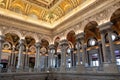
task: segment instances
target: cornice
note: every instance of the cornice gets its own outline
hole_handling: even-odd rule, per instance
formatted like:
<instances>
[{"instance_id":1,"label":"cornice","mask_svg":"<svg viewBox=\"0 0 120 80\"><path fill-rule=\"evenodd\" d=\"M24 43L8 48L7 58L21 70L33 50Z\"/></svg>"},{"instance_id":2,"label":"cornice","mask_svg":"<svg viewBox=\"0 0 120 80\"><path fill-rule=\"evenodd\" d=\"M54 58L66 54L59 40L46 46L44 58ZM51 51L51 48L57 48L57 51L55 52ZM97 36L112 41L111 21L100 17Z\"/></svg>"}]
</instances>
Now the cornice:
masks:
<instances>
[{"instance_id":1,"label":"cornice","mask_svg":"<svg viewBox=\"0 0 120 80\"><path fill-rule=\"evenodd\" d=\"M67 30L67 29L75 27L73 26L76 25L80 23L90 17L100 12L101 11L105 10L106 8L116 3L118 1L116 0L99 0L97 1L84 9L79 12L75 15L70 18L59 25L55 28L54 28L52 32L55 34L53 35L56 35Z\"/></svg>"},{"instance_id":2,"label":"cornice","mask_svg":"<svg viewBox=\"0 0 120 80\"><path fill-rule=\"evenodd\" d=\"M8 27L10 26L24 30L29 31L30 31L42 34L48 35L52 37L65 31L67 30L65 29L69 29L72 28L77 24L81 23L81 22L86 20L88 18L100 12L101 11L105 10L106 9L110 6L114 4L118 1L120 0L96 0L96 2L95 2L82 10L77 13L73 16L63 22L55 28L53 29L44 28L44 27L37 25L31 23L25 22L24 21L9 17L2 15L0 15L0 22L1 22L0 24L4 26L8 26Z\"/></svg>"},{"instance_id":3,"label":"cornice","mask_svg":"<svg viewBox=\"0 0 120 80\"><path fill-rule=\"evenodd\" d=\"M47 35L51 35L51 30L43 27L41 26L40 26L30 23L25 22L17 19L8 17L3 15L0 15L0 23L1 21L0 25L11 27L19 28L20 29L34 32L43 34Z\"/></svg>"}]
</instances>

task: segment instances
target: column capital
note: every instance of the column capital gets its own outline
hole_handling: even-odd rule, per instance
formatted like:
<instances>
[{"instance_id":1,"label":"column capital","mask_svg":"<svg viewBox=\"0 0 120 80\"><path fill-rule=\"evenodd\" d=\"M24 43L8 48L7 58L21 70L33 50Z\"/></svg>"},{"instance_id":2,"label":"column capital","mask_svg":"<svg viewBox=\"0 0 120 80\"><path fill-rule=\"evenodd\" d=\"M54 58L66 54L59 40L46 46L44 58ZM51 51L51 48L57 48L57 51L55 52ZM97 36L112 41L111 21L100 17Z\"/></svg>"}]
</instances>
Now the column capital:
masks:
<instances>
[{"instance_id":1,"label":"column capital","mask_svg":"<svg viewBox=\"0 0 120 80\"><path fill-rule=\"evenodd\" d=\"M113 24L112 22L108 22L104 23L100 25L97 26L98 29L99 27L100 32L104 32L106 30L110 30Z\"/></svg>"},{"instance_id":2,"label":"column capital","mask_svg":"<svg viewBox=\"0 0 120 80\"><path fill-rule=\"evenodd\" d=\"M60 46L68 46L68 40L66 39L60 41Z\"/></svg>"},{"instance_id":3,"label":"column capital","mask_svg":"<svg viewBox=\"0 0 120 80\"><path fill-rule=\"evenodd\" d=\"M24 44L25 39L24 41L24 39L20 39L19 42L19 44Z\"/></svg>"},{"instance_id":4,"label":"column capital","mask_svg":"<svg viewBox=\"0 0 120 80\"><path fill-rule=\"evenodd\" d=\"M53 44L51 44L47 47L49 47L49 49L55 49L55 45Z\"/></svg>"},{"instance_id":5,"label":"column capital","mask_svg":"<svg viewBox=\"0 0 120 80\"><path fill-rule=\"evenodd\" d=\"M83 31L82 33L78 33L76 36L76 40L79 41L79 40L83 40L84 38L85 33Z\"/></svg>"},{"instance_id":6,"label":"column capital","mask_svg":"<svg viewBox=\"0 0 120 80\"><path fill-rule=\"evenodd\" d=\"M35 42L35 47L41 47L41 42L37 42L36 44Z\"/></svg>"}]
</instances>

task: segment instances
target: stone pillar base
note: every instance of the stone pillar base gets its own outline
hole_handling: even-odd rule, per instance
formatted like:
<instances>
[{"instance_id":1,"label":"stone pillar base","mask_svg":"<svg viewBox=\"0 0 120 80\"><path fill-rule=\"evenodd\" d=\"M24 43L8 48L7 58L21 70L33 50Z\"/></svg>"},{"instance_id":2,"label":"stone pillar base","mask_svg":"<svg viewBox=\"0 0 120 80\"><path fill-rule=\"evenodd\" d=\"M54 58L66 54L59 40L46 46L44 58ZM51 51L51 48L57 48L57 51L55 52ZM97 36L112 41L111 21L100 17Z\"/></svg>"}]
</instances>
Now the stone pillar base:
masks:
<instances>
[{"instance_id":1,"label":"stone pillar base","mask_svg":"<svg viewBox=\"0 0 120 80\"><path fill-rule=\"evenodd\" d=\"M27 66L25 66L24 70L25 72L29 72L29 67Z\"/></svg>"},{"instance_id":2,"label":"stone pillar base","mask_svg":"<svg viewBox=\"0 0 120 80\"><path fill-rule=\"evenodd\" d=\"M103 69L104 73L118 73L119 71L117 66L116 63L104 63L103 65Z\"/></svg>"},{"instance_id":3,"label":"stone pillar base","mask_svg":"<svg viewBox=\"0 0 120 80\"><path fill-rule=\"evenodd\" d=\"M66 72L65 66L64 68L63 65L60 69L60 72Z\"/></svg>"},{"instance_id":4,"label":"stone pillar base","mask_svg":"<svg viewBox=\"0 0 120 80\"><path fill-rule=\"evenodd\" d=\"M84 65L77 65L77 71L75 72L80 73L85 73L86 71Z\"/></svg>"},{"instance_id":5,"label":"stone pillar base","mask_svg":"<svg viewBox=\"0 0 120 80\"><path fill-rule=\"evenodd\" d=\"M11 68L12 69L13 68L9 67L8 68L7 72L12 72Z\"/></svg>"},{"instance_id":6,"label":"stone pillar base","mask_svg":"<svg viewBox=\"0 0 120 80\"><path fill-rule=\"evenodd\" d=\"M34 68L34 72L39 72L39 69L38 68Z\"/></svg>"},{"instance_id":7,"label":"stone pillar base","mask_svg":"<svg viewBox=\"0 0 120 80\"><path fill-rule=\"evenodd\" d=\"M23 72L23 67L21 66L19 66L16 71L17 72Z\"/></svg>"},{"instance_id":8,"label":"stone pillar base","mask_svg":"<svg viewBox=\"0 0 120 80\"><path fill-rule=\"evenodd\" d=\"M53 71L51 67L49 67L48 71L51 72Z\"/></svg>"}]
</instances>

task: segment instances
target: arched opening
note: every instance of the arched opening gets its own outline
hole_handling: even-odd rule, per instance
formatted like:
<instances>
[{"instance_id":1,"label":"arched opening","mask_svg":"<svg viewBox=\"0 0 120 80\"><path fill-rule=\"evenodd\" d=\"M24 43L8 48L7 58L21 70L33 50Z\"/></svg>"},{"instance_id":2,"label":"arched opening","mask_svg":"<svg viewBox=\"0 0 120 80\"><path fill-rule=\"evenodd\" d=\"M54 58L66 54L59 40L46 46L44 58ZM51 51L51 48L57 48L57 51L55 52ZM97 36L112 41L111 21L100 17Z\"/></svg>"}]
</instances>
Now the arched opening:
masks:
<instances>
[{"instance_id":1,"label":"arched opening","mask_svg":"<svg viewBox=\"0 0 120 80\"><path fill-rule=\"evenodd\" d=\"M75 42L75 32L74 31L70 31L67 35L67 40L70 41L74 46Z\"/></svg>"},{"instance_id":2,"label":"arched opening","mask_svg":"<svg viewBox=\"0 0 120 80\"><path fill-rule=\"evenodd\" d=\"M18 37L19 36L13 33L6 33L5 36L5 42L3 44L2 49L2 53L1 60L2 58L1 63L2 66L3 64L3 68L7 68L6 69L10 67L16 67L17 63L17 59L18 51L16 47L17 47L18 42L20 38Z\"/></svg>"},{"instance_id":3,"label":"arched opening","mask_svg":"<svg viewBox=\"0 0 120 80\"><path fill-rule=\"evenodd\" d=\"M30 36L26 36L25 39L25 48L23 58L24 56L23 61L24 59L24 63L23 63L25 68L27 68L28 67L33 69L35 64L35 57L36 49L34 45L35 45L35 39Z\"/></svg>"},{"instance_id":4,"label":"arched opening","mask_svg":"<svg viewBox=\"0 0 120 80\"><path fill-rule=\"evenodd\" d=\"M68 44L69 46L68 47L66 59L66 64L68 65L66 65L68 68L76 66L77 59L77 55L75 53L74 46L76 42L75 36L75 32L74 31L70 31L67 35ZM73 53L73 51L74 51L74 52Z\"/></svg>"},{"instance_id":5,"label":"arched opening","mask_svg":"<svg viewBox=\"0 0 120 80\"><path fill-rule=\"evenodd\" d=\"M102 50L102 46L101 45L97 45L99 44L98 40L100 40L101 36L100 38L100 33L98 27L97 29L98 24L94 21L90 21L92 22L89 22L86 26L84 30L85 36L84 40L85 44L87 44L85 56L87 57L86 62L86 66L91 66L89 67L98 66L102 63L102 58L101 60L102 56L101 58L102 54L103 53L100 53L101 48Z\"/></svg>"},{"instance_id":6,"label":"arched opening","mask_svg":"<svg viewBox=\"0 0 120 80\"><path fill-rule=\"evenodd\" d=\"M61 52L59 47L60 37L56 37L54 43L56 49L55 52L57 53L54 54L55 60L55 68L56 68L60 67L61 61L61 57L60 52Z\"/></svg>"},{"instance_id":7,"label":"arched opening","mask_svg":"<svg viewBox=\"0 0 120 80\"><path fill-rule=\"evenodd\" d=\"M41 41L41 47L40 52L41 50L40 55L41 55L40 60L41 65L40 66L42 70L43 70L48 67L48 50L49 42L47 40L43 39Z\"/></svg>"},{"instance_id":8,"label":"arched opening","mask_svg":"<svg viewBox=\"0 0 120 80\"><path fill-rule=\"evenodd\" d=\"M113 13L111 17L111 21L113 24L112 29L113 31L111 37L112 35L112 39L115 47L115 52L114 50L115 53L117 65L120 65L120 48L119 50L120 44L120 40L119 42L120 38L119 36L120 34L120 8L118 9Z\"/></svg>"}]
</instances>

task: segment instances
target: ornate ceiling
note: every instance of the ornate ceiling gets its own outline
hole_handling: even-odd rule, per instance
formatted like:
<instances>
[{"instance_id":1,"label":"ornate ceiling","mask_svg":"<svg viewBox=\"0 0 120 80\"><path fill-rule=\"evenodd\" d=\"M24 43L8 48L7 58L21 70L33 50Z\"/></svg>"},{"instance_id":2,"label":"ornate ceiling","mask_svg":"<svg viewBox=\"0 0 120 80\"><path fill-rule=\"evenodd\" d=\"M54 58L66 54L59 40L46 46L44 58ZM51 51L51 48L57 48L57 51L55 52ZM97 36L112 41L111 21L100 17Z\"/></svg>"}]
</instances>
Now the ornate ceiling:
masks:
<instances>
[{"instance_id":1,"label":"ornate ceiling","mask_svg":"<svg viewBox=\"0 0 120 80\"><path fill-rule=\"evenodd\" d=\"M25 21L40 25L41 25L48 28L53 28L55 27L63 21L67 19L79 11L92 3L96 1L97 0L0 0L0 8L2 12L0 13L6 13L6 15L15 18ZM10 14L7 14L8 13Z\"/></svg>"}]
</instances>

